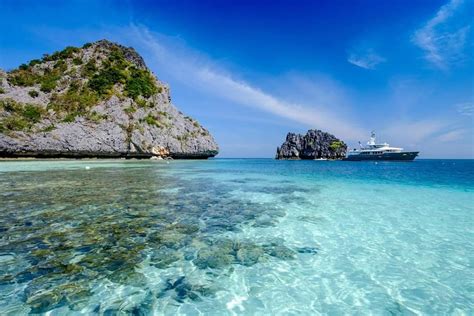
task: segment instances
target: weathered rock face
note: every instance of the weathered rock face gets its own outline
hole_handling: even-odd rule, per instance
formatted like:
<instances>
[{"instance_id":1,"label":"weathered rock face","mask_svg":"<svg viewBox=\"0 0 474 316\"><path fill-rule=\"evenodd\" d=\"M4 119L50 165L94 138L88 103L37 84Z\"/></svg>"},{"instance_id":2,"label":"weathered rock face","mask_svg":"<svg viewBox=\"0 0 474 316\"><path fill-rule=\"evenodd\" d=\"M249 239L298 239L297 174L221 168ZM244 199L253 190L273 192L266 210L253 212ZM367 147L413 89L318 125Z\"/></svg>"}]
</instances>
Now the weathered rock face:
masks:
<instances>
[{"instance_id":1,"label":"weathered rock face","mask_svg":"<svg viewBox=\"0 0 474 316\"><path fill-rule=\"evenodd\" d=\"M345 157L347 147L345 143L338 139L334 135L318 130L309 130L305 135L290 133L287 134L286 141L279 147L277 149L276 159L341 159Z\"/></svg>"},{"instance_id":2,"label":"weathered rock face","mask_svg":"<svg viewBox=\"0 0 474 316\"><path fill-rule=\"evenodd\" d=\"M103 40L79 48L69 47L64 50L31 62L7 73L0 70L0 157L150 157L155 156L179 158L206 158L214 156L218 153L218 146L209 132L196 121L177 110L171 102L169 87L157 79L146 66L144 61L133 48L127 48L109 41Z\"/></svg>"}]
</instances>

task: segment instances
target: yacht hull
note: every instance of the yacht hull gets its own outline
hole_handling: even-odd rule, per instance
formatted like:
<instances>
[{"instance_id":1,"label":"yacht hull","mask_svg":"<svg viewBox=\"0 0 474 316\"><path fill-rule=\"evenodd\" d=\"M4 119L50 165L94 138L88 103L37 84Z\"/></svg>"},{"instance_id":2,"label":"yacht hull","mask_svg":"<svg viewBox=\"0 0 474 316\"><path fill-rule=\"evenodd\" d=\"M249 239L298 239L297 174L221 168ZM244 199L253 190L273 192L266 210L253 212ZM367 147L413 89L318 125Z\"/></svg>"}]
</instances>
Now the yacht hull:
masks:
<instances>
[{"instance_id":1,"label":"yacht hull","mask_svg":"<svg viewBox=\"0 0 474 316\"><path fill-rule=\"evenodd\" d=\"M353 155L349 155L343 160L350 161L356 161L375 160L380 161L378 160L387 161L412 161L416 158L419 153L420 152L401 152L397 153L386 153L374 155L372 154L363 154Z\"/></svg>"}]
</instances>

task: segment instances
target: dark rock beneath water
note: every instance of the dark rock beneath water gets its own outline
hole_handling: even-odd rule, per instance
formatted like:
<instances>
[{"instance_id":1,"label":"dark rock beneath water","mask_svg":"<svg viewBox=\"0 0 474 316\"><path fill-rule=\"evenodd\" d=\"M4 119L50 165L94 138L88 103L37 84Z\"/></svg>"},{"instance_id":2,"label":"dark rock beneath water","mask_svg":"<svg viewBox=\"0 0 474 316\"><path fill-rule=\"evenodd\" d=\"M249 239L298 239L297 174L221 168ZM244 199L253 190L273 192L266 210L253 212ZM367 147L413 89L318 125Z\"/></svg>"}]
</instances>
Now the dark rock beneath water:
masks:
<instances>
[{"instance_id":1,"label":"dark rock beneath water","mask_svg":"<svg viewBox=\"0 0 474 316\"><path fill-rule=\"evenodd\" d=\"M32 288L28 291L26 291L26 303L30 306L32 314L40 313L44 313L56 308L67 305L72 308L76 308L83 305L91 295L91 293L87 285L79 283L74 282L70 283L66 283L58 285L51 285L50 288L41 288L45 286L38 284L39 287Z\"/></svg>"},{"instance_id":2,"label":"dark rock beneath water","mask_svg":"<svg viewBox=\"0 0 474 316\"><path fill-rule=\"evenodd\" d=\"M318 249L315 247L301 247L297 248L297 250L298 253L307 254L316 254L318 253Z\"/></svg>"},{"instance_id":3,"label":"dark rock beneath water","mask_svg":"<svg viewBox=\"0 0 474 316\"><path fill-rule=\"evenodd\" d=\"M152 302L157 302L157 284L145 279L137 267L149 264L167 274L184 264L188 266L191 260L201 270L197 273L208 274L208 278L199 279L197 284L189 279L171 290L167 290L165 295L179 304L201 299L215 292L215 280L229 276L234 268L239 270L271 260L288 260L298 256L302 258L310 256L305 254L299 255L297 247L286 248L284 239L272 240L233 240L231 232L248 225L267 227L285 215L285 205L269 203L258 203L235 196L233 192L235 187L204 177L197 178L178 177L165 171L159 174L160 181L156 181L158 173L150 172L148 168L126 168L120 171L104 169L85 174L82 170L70 170L67 184L57 181L63 172L34 173L37 185L29 187L24 175L13 174L11 179L3 179L0 184L2 188L9 187L13 183L24 191L21 198L17 196L3 198L0 215L0 225L10 228L7 235L9 241L0 247L1 257L0 284L9 286L14 282L24 289L25 299L39 311L51 310L64 305L64 298L69 308L79 310L87 303L88 287L111 281L114 288L127 284L153 293ZM79 281L85 285L64 295L59 292L49 292L57 285ZM301 197L296 195L301 188L297 184L285 183L290 197L301 202ZM150 310L149 305L140 303L125 311L132 313L146 313ZM275 186L269 185L268 193L286 194ZM110 183L122 183L114 189L110 192ZM109 309L107 313L122 313L121 309ZM44 204L35 214L30 210ZM173 284L181 274L172 278ZM106 313L103 305L100 313ZM30 220L33 226L25 225ZM166 286L161 285L158 292ZM13 262L10 255L16 257Z\"/></svg>"},{"instance_id":4,"label":"dark rock beneath water","mask_svg":"<svg viewBox=\"0 0 474 316\"><path fill-rule=\"evenodd\" d=\"M262 260L262 259L265 254L261 246L258 246L254 244L247 244L242 246L237 250L236 254L236 258L238 263L245 266L249 266L253 265Z\"/></svg>"},{"instance_id":5,"label":"dark rock beneath water","mask_svg":"<svg viewBox=\"0 0 474 316\"><path fill-rule=\"evenodd\" d=\"M159 293L159 297L165 296L168 291L174 291L173 298L178 302L183 303L187 299L195 301L200 300L202 296L208 296L213 294L215 292L210 288L202 285L190 283L185 276L181 276L175 280L168 279L166 282L166 287Z\"/></svg>"},{"instance_id":6,"label":"dark rock beneath water","mask_svg":"<svg viewBox=\"0 0 474 316\"><path fill-rule=\"evenodd\" d=\"M275 220L268 215L266 214L261 215L263 216L258 217L253 225L253 226L258 227L266 227L275 226L276 222Z\"/></svg>"},{"instance_id":7,"label":"dark rock beneath water","mask_svg":"<svg viewBox=\"0 0 474 316\"><path fill-rule=\"evenodd\" d=\"M168 267L174 263L182 259L183 259L183 254L180 252L164 247L162 248L161 248L157 251L153 253L150 259L150 263L151 265L160 269L164 269Z\"/></svg>"},{"instance_id":8,"label":"dark rock beneath water","mask_svg":"<svg viewBox=\"0 0 474 316\"><path fill-rule=\"evenodd\" d=\"M247 242L234 241L225 239L223 240L216 241L212 246L201 249L198 253L197 257L194 261L194 264L201 269L212 268L217 269L226 267L234 263L250 266L258 262L264 253L262 249L258 245Z\"/></svg>"},{"instance_id":9,"label":"dark rock beneath water","mask_svg":"<svg viewBox=\"0 0 474 316\"><path fill-rule=\"evenodd\" d=\"M115 271L108 276L108 279L113 282L116 283L133 286L138 287L143 287L147 284L145 275L136 271L134 267L126 267L119 270Z\"/></svg>"},{"instance_id":10,"label":"dark rock beneath water","mask_svg":"<svg viewBox=\"0 0 474 316\"><path fill-rule=\"evenodd\" d=\"M265 252L267 253L271 256L284 260L290 260L295 259L296 255L296 253L292 250L283 245L275 243L272 243L272 244L264 246Z\"/></svg>"},{"instance_id":11,"label":"dark rock beneath water","mask_svg":"<svg viewBox=\"0 0 474 316\"><path fill-rule=\"evenodd\" d=\"M233 263L234 257L229 253L218 248L212 249L204 249L199 251L197 257L194 261L194 263L197 267L201 269L212 268L222 268L229 265Z\"/></svg>"},{"instance_id":12,"label":"dark rock beneath water","mask_svg":"<svg viewBox=\"0 0 474 316\"><path fill-rule=\"evenodd\" d=\"M14 276L10 274L5 274L7 275L0 275L0 286L8 284L13 284L14 282Z\"/></svg>"},{"instance_id":13,"label":"dark rock beneath water","mask_svg":"<svg viewBox=\"0 0 474 316\"><path fill-rule=\"evenodd\" d=\"M309 130L305 135L290 133L287 134L286 141L281 146L277 148L276 159L340 159L344 158L347 150L347 145L333 135L319 130Z\"/></svg>"},{"instance_id":14,"label":"dark rock beneath water","mask_svg":"<svg viewBox=\"0 0 474 316\"><path fill-rule=\"evenodd\" d=\"M40 313L44 313L58 307L63 306L66 304L64 297L59 295L55 293L46 293L31 300L27 301L31 309L31 313L34 314Z\"/></svg>"}]
</instances>

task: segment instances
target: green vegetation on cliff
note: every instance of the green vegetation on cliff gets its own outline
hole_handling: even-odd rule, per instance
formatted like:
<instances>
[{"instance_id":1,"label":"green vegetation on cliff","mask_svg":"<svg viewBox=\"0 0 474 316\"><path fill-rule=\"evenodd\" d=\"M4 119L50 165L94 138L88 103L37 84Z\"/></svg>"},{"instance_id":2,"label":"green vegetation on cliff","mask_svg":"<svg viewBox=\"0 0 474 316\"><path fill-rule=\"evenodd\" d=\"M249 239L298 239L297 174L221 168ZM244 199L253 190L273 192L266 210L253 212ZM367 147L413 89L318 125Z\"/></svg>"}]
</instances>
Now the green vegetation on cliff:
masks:
<instances>
[{"instance_id":1,"label":"green vegetation on cliff","mask_svg":"<svg viewBox=\"0 0 474 316\"><path fill-rule=\"evenodd\" d=\"M45 112L43 108L39 106L31 104L25 104L17 102L11 99L7 99L3 100L0 100L0 110L6 111L9 115L0 119L0 132L19 131L29 130L36 123L40 121Z\"/></svg>"},{"instance_id":2,"label":"green vegetation on cliff","mask_svg":"<svg viewBox=\"0 0 474 316\"><path fill-rule=\"evenodd\" d=\"M333 141L330 145L329 147L332 151L336 151L343 147L344 145L345 144L341 141Z\"/></svg>"},{"instance_id":3,"label":"green vegetation on cliff","mask_svg":"<svg viewBox=\"0 0 474 316\"><path fill-rule=\"evenodd\" d=\"M68 67L64 60L59 60L54 63L53 68L48 68L44 69L41 74L39 71L34 71L34 65L39 64L31 62L28 66L24 64L17 69L9 73L8 80L10 84L17 86L32 86L36 84L40 84L40 90L44 92L50 92L55 89L58 81L64 74Z\"/></svg>"},{"instance_id":4,"label":"green vegetation on cliff","mask_svg":"<svg viewBox=\"0 0 474 316\"><path fill-rule=\"evenodd\" d=\"M31 97L35 98L39 96L39 93L38 92L34 90L30 90L28 93Z\"/></svg>"},{"instance_id":5,"label":"green vegetation on cliff","mask_svg":"<svg viewBox=\"0 0 474 316\"><path fill-rule=\"evenodd\" d=\"M80 52L80 48L75 47L71 46L69 46L62 50L63 51L58 51L54 53L51 55L47 55L41 60L46 61L51 61L62 60L70 58L72 58L75 54Z\"/></svg>"},{"instance_id":6,"label":"green vegetation on cliff","mask_svg":"<svg viewBox=\"0 0 474 316\"><path fill-rule=\"evenodd\" d=\"M25 87L39 85L42 92L51 93L50 102L48 108L53 110L67 121L72 121L77 116L88 116L90 108L100 102L108 99L113 95L132 98L139 107L146 107L150 103L145 101L155 94L162 92L162 88L157 86L156 81L148 69L139 69L133 62L126 59L123 48L115 45L109 45L105 51L95 47L93 54L88 61L84 53L84 49L92 49L93 44L85 44L82 49L70 46L61 51L56 52L51 55L46 55L42 60L36 59L31 61L27 64L22 64L19 68L9 72L7 79L11 85ZM38 97L38 91L29 91L30 97ZM58 87L67 87L58 89Z\"/></svg>"},{"instance_id":7,"label":"green vegetation on cliff","mask_svg":"<svg viewBox=\"0 0 474 316\"><path fill-rule=\"evenodd\" d=\"M63 115L73 121L75 116L82 115L86 115L91 107L99 102L99 96L86 86L80 86L80 84L74 81L69 87L65 93L52 95L50 103L48 104L48 108L53 109L58 115Z\"/></svg>"},{"instance_id":8,"label":"green vegetation on cliff","mask_svg":"<svg viewBox=\"0 0 474 316\"><path fill-rule=\"evenodd\" d=\"M144 98L148 98L157 92L161 92L156 85L152 76L148 71L139 69L131 67L129 76L126 81L125 90L128 96L136 100L139 96L143 96Z\"/></svg>"}]
</instances>

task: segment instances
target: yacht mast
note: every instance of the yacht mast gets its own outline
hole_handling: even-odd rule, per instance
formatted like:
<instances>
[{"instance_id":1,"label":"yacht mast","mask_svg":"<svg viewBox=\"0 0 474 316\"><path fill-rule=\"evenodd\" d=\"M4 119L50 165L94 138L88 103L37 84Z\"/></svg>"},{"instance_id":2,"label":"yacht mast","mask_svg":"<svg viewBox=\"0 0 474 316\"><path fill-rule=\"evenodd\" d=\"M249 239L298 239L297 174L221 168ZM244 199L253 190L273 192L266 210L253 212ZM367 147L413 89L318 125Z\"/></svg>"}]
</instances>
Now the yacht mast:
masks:
<instances>
[{"instance_id":1,"label":"yacht mast","mask_svg":"<svg viewBox=\"0 0 474 316\"><path fill-rule=\"evenodd\" d=\"M371 137L368 143L366 144L371 145L375 145L376 143L375 144L376 138L375 131L372 131L371 133Z\"/></svg>"}]
</instances>

